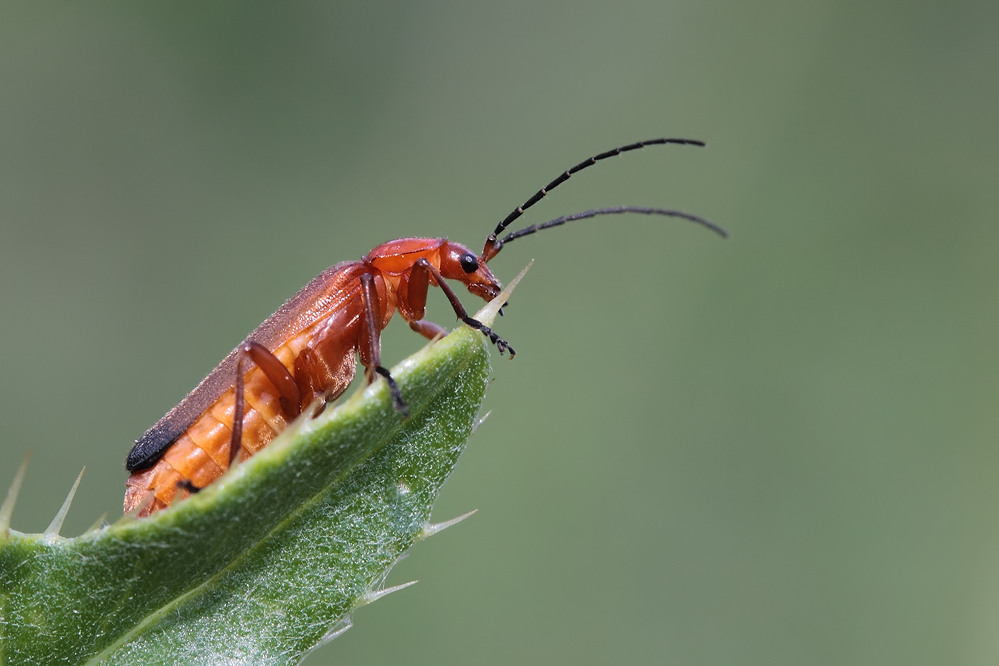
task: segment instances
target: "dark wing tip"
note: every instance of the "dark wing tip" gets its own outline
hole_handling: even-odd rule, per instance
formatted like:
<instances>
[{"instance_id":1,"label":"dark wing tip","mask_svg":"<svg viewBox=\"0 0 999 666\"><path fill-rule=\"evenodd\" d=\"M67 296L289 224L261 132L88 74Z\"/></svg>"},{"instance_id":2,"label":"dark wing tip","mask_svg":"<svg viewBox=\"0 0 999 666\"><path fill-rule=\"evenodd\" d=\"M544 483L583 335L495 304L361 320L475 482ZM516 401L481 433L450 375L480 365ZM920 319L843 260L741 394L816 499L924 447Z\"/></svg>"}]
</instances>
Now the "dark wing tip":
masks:
<instances>
[{"instance_id":1,"label":"dark wing tip","mask_svg":"<svg viewBox=\"0 0 999 666\"><path fill-rule=\"evenodd\" d=\"M153 466L162 456L165 451L182 433L173 433L154 426L143 435L135 444L126 458L125 469L130 472L146 469Z\"/></svg>"}]
</instances>

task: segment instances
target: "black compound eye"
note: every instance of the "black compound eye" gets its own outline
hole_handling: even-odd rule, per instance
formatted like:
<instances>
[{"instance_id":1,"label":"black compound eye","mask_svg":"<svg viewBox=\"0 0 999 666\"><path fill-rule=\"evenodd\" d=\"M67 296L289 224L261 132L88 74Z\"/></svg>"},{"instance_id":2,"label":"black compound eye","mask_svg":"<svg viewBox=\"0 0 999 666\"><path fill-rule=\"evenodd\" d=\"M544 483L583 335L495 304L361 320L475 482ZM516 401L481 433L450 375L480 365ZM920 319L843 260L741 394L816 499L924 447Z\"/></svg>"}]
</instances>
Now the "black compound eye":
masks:
<instances>
[{"instance_id":1,"label":"black compound eye","mask_svg":"<svg viewBox=\"0 0 999 666\"><path fill-rule=\"evenodd\" d=\"M478 261L476 257L470 253L465 253L460 256L459 259L460 264L463 271L470 274L476 272L479 267Z\"/></svg>"}]
</instances>

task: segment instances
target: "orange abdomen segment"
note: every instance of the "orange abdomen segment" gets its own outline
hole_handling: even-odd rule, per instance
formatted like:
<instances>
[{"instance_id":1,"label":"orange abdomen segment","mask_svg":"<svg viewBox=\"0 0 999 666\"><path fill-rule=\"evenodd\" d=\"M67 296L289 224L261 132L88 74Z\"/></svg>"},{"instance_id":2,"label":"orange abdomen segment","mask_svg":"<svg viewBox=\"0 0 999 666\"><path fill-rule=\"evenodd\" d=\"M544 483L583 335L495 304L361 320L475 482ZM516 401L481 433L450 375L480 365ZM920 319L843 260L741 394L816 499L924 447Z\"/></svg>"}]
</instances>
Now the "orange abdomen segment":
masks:
<instances>
[{"instance_id":1,"label":"orange abdomen segment","mask_svg":"<svg viewBox=\"0 0 999 666\"><path fill-rule=\"evenodd\" d=\"M230 387L174 441L151 468L134 471L126 482L124 509L126 513L143 504L139 516L146 516L190 494L187 483L199 489L218 479L229 466L232 423L235 407L235 391ZM311 391L303 390L304 409L318 393L332 399L343 393L352 381L355 371L360 312L357 308L346 307L331 317L300 333L272 352L295 375L298 355L308 347L319 362L310 368L310 377L295 376L296 384ZM260 369L254 366L245 376L245 409L239 459L247 459L268 444L288 426L289 417L282 408L278 392Z\"/></svg>"}]
</instances>

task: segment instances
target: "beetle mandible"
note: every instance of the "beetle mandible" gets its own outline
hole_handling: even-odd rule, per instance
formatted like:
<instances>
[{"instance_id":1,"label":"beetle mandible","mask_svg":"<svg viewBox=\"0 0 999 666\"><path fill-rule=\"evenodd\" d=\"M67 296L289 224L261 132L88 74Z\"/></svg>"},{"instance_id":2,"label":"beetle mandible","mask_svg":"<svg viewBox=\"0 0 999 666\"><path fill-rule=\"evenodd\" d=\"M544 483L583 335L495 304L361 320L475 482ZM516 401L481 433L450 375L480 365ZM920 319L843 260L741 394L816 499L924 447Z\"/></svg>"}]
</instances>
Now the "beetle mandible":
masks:
<instances>
[{"instance_id":1,"label":"beetle mandible","mask_svg":"<svg viewBox=\"0 0 999 666\"><path fill-rule=\"evenodd\" d=\"M358 356L370 384L379 375L387 381L395 408L403 418L408 414L405 400L389 371L380 362L380 334L397 310L413 330L431 340L445 333L442 327L424 319L429 285L440 287L460 321L483 332L497 348L513 357L516 351L493 330L470 316L446 280L462 282L472 294L488 301L499 295L502 286L486 265L510 241L569 222L606 215L631 213L675 217L699 224L725 237L725 230L702 218L675 210L629 206L594 209L560 217L501 236L504 230L523 213L576 173L612 156L654 145L705 146L700 140L660 138L628 144L593 156L563 172L508 215L486 239L482 253L477 256L465 246L442 238L405 238L382 243L358 261L338 263L320 274L253 331L188 395L136 441L127 458L125 467L131 474L126 483L124 509L146 515L163 508L216 480L237 458L246 459L265 446L316 400L332 401L345 391L354 377Z\"/></svg>"}]
</instances>

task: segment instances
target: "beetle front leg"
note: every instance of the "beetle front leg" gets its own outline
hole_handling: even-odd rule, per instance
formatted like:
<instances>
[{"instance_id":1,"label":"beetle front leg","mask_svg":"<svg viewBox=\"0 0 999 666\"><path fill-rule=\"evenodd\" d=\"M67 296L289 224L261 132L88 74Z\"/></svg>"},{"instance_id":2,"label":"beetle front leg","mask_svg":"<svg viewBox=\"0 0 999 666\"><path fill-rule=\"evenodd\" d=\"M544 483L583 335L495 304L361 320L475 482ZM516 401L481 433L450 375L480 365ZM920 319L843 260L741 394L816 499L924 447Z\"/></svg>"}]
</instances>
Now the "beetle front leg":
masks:
<instances>
[{"instance_id":1,"label":"beetle front leg","mask_svg":"<svg viewBox=\"0 0 999 666\"><path fill-rule=\"evenodd\" d=\"M439 325L424 319L430 276L428 268L431 264L416 262L410 271L406 285L405 297L400 299L398 303L398 308L412 330L432 341L446 335L447 331Z\"/></svg>"},{"instance_id":2,"label":"beetle front leg","mask_svg":"<svg viewBox=\"0 0 999 666\"><path fill-rule=\"evenodd\" d=\"M365 273L360 276L362 301L364 310L362 321L362 331L360 343L367 351L366 373L369 383L373 381L375 373L385 378L390 390L395 410L404 417L408 417L408 408L397 384L387 368L382 366L380 360L380 330L381 312L380 303L372 274Z\"/></svg>"},{"instance_id":3,"label":"beetle front leg","mask_svg":"<svg viewBox=\"0 0 999 666\"><path fill-rule=\"evenodd\" d=\"M451 304L458 319L467 325L481 331L497 348L501 354L505 351L509 351L511 359L515 356L516 352L506 341L498 336L492 329L481 322L469 316L467 312L448 283L444 279L438 270L423 257L416 262L415 266L427 271L442 290Z\"/></svg>"}]
</instances>

